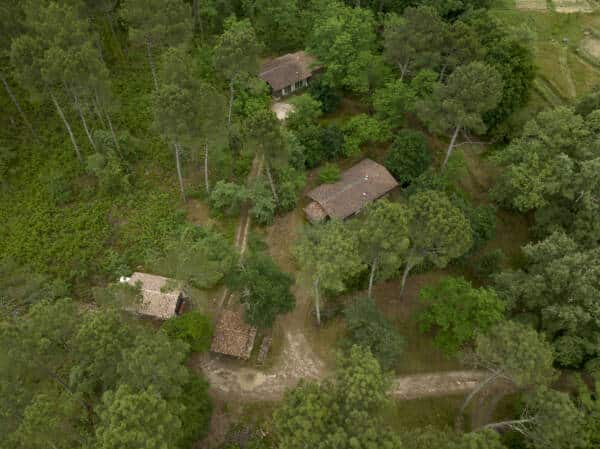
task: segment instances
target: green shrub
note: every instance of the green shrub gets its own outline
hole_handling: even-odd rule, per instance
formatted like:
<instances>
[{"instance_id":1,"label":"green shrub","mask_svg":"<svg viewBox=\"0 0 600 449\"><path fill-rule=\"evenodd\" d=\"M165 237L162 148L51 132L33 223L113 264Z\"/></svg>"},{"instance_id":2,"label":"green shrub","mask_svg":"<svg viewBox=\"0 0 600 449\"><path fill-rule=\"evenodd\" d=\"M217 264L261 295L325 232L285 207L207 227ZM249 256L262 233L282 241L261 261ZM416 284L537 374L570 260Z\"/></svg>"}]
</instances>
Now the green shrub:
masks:
<instances>
[{"instance_id":1,"label":"green shrub","mask_svg":"<svg viewBox=\"0 0 600 449\"><path fill-rule=\"evenodd\" d=\"M289 166L288 166L274 173L277 185L277 191L279 199L279 203L277 207L277 212L287 212L292 210L296 207L303 189L306 183L306 177L303 170L297 170Z\"/></svg>"},{"instance_id":2,"label":"green shrub","mask_svg":"<svg viewBox=\"0 0 600 449\"><path fill-rule=\"evenodd\" d=\"M390 138L390 130L388 124L365 114L360 114L352 117L345 123L343 130L345 137L344 156L351 156L359 154L362 146L369 143L384 142Z\"/></svg>"},{"instance_id":3,"label":"green shrub","mask_svg":"<svg viewBox=\"0 0 600 449\"><path fill-rule=\"evenodd\" d=\"M252 205L249 212L252 219L259 224L264 226L272 224L275 215L276 205L271 191L265 182L256 182L251 189L249 195Z\"/></svg>"},{"instance_id":4,"label":"green shrub","mask_svg":"<svg viewBox=\"0 0 600 449\"><path fill-rule=\"evenodd\" d=\"M324 113L330 113L335 111L338 107L341 101L341 97L335 88L323 81L322 77L318 76L311 80L308 92L314 98L321 103L321 108Z\"/></svg>"},{"instance_id":5,"label":"green shrub","mask_svg":"<svg viewBox=\"0 0 600 449\"><path fill-rule=\"evenodd\" d=\"M402 130L397 135L385 159L384 164L386 167L401 184L409 184L427 170L431 163L431 155L425 135L419 131L411 130Z\"/></svg>"},{"instance_id":6,"label":"green shrub","mask_svg":"<svg viewBox=\"0 0 600 449\"><path fill-rule=\"evenodd\" d=\"M500 271L501 265L505 257L504 252L500 249L495 249L484 255L478 260L476 270L477 273L480 277L487 278L491 277L494 273Z\"/></svg>"},{"instance_id":7,"label":"green shrub","mask_svg":"<svg viewBox=\"0 0 600 449\"><path fill-rule=\"evenodd\" d=\"M321 183L334 183L340 180L341 176L341 172L338 166L334 164L327 163L320 169L319 174L319 179Z\"/></svg>"},{"instance_id":8,"label":"green shrub","mask_svg":"<svg viewBox=\"0 0 600 449\"><path fill-rule=\"evenodd\" d=\"M353 345L359 345L369 349L377 359L384 370L388 370L394 367L402 355L405 344L405 340L397 331L391 322L387 320L377 307L373 300L369 298L354 298L345 308L344 313L347 323L347 327L348 331L345 344L349 347Z\"/></svg>"},{"instance_id":9,"label":"green shrub","mask_svg":"<svg viewBox=\"0 0 600 449\"><path fill-rule=\"evenodd\" d=\"M239 215L242 204L247 199L248 195L247 189L243 186L238 184L219 180L211 192L209 199L209 205L213 211L220 215L231 216L235 216Z\"/></svg>"},{"instance_id":10,"label":"green shrub","mask_svg":"<svg viewBox=\"0 0 600 449\"><path fill-rule=\"evenodd\" d=\"M212 324L209 318L197 311L192 311L168 320L163 324L162 328L171 338L178 339L188 344L191 352L203 352L208 350L210 346L212 336L213 328Z\"/></svg>"}]
</instances>

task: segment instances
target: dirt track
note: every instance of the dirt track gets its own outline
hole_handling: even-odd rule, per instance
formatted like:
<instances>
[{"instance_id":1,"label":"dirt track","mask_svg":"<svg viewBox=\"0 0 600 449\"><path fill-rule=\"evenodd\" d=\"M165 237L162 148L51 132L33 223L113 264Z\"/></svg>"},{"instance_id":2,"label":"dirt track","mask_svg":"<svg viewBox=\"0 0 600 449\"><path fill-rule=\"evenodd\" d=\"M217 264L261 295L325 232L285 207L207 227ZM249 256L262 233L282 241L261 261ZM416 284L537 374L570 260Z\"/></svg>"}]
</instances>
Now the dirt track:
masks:
<instances>
[{"instance_id":1,"label":"dirt track","mask_svg":"<svg viewBox=\"0 0 600 449\"><path fill-rule=\"evenodd\" d=\"M209 380L213 394L224 399L231 398L244 402L280 400L287 388L292 388L302 379L316 381L320 380L328 374L323 363L313 351L303 335L299 333L286 332L284 349L278 362L271 369L261 370L243 365L242 362L234 361L207 354L200 355L192 361L192 366L205 374ZM474 388L481 379L485 377L485 372L468 370L409 375L398 377L392 383L390 394L399 399L414 399L424 397L463 394Z\"/></svg>"}]
</instances>

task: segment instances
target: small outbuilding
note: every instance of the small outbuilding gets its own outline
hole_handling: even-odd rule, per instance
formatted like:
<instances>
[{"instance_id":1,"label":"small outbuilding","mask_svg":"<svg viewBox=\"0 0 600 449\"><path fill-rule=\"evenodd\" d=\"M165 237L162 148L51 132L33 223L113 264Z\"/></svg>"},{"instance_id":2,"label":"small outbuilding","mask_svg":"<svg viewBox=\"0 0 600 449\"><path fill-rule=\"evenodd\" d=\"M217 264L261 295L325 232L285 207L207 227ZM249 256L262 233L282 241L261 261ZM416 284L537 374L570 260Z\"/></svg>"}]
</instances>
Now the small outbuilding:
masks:
<instances>
[{"instance_id":1,"label":"small outbuilding","mask_svg":"<svg viewBox=\"0 0 600 449\"><path fill-rule=\"evenodd\" d=\"M242 314L229 310L223 310L214 329L211 347L211 351L217 353L239 358L246 360L250 358L256 336L257 329L245 323Z\"/></svg>"},{"instance_id":2,"label":"small outbuilding","mask_svg":"<svg viewBox=\"0 0 600 449\"><path fill-rule=\"evenodd\" d=\"M340 181L330 184L323 184L308 192L307 196L313 200L304 210L307 217L311 222L318 222L327 218L344 219L362 210L366 205L387 194L398 186L398 183L385 167L369 159L365 159L342 173Z\"/></svg>"},{"instance_id":3,"label":"small outbuilding","mask_svg":"<svg viewBox=\"0 0 600 449\"><path fill-rule=\"evenodd\" d=\"M309 80L318 69L315 65L316 61L313 57L307 54L303 51L299 51L294 53L284 55L277 58L266 61L262 66L259 76L270 86L271 94L275 97L280 97L288 95L301 88L308 86Z\"/></svg>"},{"instance_id":4,"label":"small outbuilding","mask_svg":"<svg viewBox=\"0 0 600 449\"><path fill-rule=\"evenodd\" d=\"M122 277L119 281L134 286L139 286L142 298L140 302L132 306L127 306L128 310L147 316L163 320L168 319L180 314L183 310L185 301L183 291L177 285L177 281L161 276L138 272L134 272L130 277Z\"/></svg>"}]
</instances>

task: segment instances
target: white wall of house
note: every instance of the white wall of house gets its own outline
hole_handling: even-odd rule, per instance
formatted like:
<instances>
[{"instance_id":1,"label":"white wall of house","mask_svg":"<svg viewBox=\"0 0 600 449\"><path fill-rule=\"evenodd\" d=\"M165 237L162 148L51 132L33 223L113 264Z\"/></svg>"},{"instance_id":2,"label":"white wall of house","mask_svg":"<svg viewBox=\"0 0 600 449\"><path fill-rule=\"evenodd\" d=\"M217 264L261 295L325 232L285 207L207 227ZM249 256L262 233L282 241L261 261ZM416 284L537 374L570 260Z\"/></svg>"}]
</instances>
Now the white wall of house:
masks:
<instances>
[{"instance_id":1,"label":"white wall of house","mask_svg":"<svg viewBox=\"0 0 600 449\"><path fill-rule=\"evenodd\" d=\"M285 87L276 93L282 96L285 96L294 92L297 90L308 86L308 79L304 79Z\"/></svg>"}]
</instances>

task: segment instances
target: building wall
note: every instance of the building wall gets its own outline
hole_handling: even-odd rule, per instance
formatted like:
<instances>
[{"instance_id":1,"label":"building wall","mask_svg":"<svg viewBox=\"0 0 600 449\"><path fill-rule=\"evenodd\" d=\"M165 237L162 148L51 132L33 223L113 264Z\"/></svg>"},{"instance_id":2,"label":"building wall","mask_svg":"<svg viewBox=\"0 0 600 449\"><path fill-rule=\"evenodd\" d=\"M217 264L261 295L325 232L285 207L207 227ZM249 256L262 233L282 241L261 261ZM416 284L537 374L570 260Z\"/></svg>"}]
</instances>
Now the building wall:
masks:
<instances>
[{"instance_id":1,"label":"building wall","mask_svg":"<svg viewBox=\"0 0 600 449\"><path fill-rule=\"evenodd\" d=\"M277 95L284 96L288 95L296 91L297 90L304 88L308 86L308 78L299 81L291 85L287 86L281 90L276 92Z\"/></svg>"}]
</instances>

